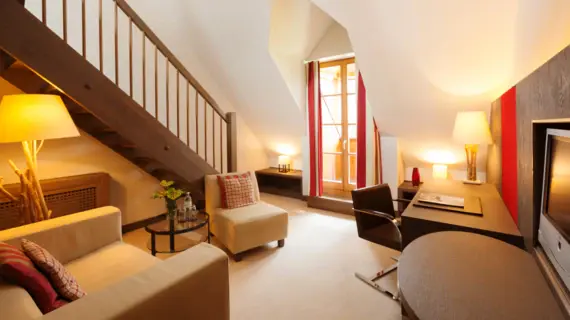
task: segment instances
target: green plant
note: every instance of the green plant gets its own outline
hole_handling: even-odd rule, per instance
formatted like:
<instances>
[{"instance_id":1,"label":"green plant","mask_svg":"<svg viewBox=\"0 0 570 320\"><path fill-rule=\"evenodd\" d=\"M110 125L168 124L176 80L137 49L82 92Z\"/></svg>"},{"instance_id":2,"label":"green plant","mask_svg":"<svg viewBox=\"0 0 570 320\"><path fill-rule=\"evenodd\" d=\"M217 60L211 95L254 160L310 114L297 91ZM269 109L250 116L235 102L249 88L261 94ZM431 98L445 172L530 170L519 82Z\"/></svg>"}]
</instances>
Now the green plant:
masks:
<instances>
[{"instance_id":1,"label":"green plant","mask_svg":"<svg viewBox=\"0 0 570 320\"><path fill-rule=\"evenodd\" d=\"M153 196L154 199L163 199L170 200L174 201L180 198L185 192L184 190L173 187L174 183L173 181L167 181L163 180L159 183L163 190L160 190L154 193Z\"/></svg>"}]
</instances>

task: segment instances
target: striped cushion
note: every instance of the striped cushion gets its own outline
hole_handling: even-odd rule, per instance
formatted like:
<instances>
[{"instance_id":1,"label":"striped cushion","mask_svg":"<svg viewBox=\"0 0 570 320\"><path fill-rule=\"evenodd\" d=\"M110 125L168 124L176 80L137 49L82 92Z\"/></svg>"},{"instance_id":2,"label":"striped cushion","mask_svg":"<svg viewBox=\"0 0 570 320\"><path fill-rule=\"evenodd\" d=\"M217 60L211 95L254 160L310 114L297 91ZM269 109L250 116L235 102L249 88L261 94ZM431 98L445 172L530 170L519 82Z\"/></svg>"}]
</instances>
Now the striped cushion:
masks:
<instances>
[{"instance_id":1,"label":"striped cushion","mask_svg":"<svg viewBox=\"0 0 570 320\"><path fill-rule=\"evenodd\" d=\"M247 173L233 175L217 176L218 182L220 189L222 204L223 208L231 209L250 205L255 203L253 183L250 172L245 172Z\"/></svg>"},{"instance_id":2,"label":"striped cushion","mask_svg":"<svg viewBox=\"0 0 570 320\"><path fill-rule=\"evenodd\" d=\"M31 295L39 309L45 314L65 304L63 300L59 300L56 292L46 277L36 269L32 261L21 251L17 248L6 243L0 242L0 275L5 281L19 286L23 288Z\"/></svg>"},{"instance_id":3,"label":"striped cushion","mask_svg":"<svg viewBox=\"0 0 570 320\"><path fill-rule=\"evenodd\" d=\"M72 274L68 272L62 264L45 249L31 241L24 239L22 241L22 247L25 253L35 264L41 270L47 275L57 292L63 297L71 301L76 300L86 295L86 294L81 288Z\"/></svg>"}]
</instances>

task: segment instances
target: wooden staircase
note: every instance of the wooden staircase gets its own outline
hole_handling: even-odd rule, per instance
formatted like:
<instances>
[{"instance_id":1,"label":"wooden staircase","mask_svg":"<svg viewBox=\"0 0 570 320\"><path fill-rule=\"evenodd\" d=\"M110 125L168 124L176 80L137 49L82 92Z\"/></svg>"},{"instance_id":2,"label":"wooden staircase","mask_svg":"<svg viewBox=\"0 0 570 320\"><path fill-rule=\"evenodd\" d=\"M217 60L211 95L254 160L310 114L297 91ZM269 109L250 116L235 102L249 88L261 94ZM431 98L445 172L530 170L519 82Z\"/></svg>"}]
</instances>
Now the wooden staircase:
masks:
<instances>
[{"instance_id":1,"label":"wooden staircase","mask_svg":"<svg viewBox=\"0 0 570 320\"><path fill-rule=\"evenodd\" d=\"M25 8L22 0L2 0L0 4L0 76L26 93L57 94L61 96L76 124L79 128L158 179L175 180L179 186L192 191L195 197L203 199L203 177L207 174L236 171L236 122L235 113L223 113L216 103L133 10L122 0L113 1L115 18L121 12L129 18L130 63L130 92L125 92L118 84L119 59L117 54L119 38L115 27L115 82L103 73L103 49L99 50L101 56L99 69L85 58L86 36L83 31L83 55L65 42L67 21L64 21L64 39L44 25L46 13L45 0L40 19ZM137 28L143 36L143 53L153 50L155 55L154 68L154 111L146 106L147 90L153 87L143 79L144 104L139 104L133 97L133 83L132 36L133 28ZM159 53L166 60L166 106L158 98L158 69L156 65ZM168 70L176 70L176 110L173 116L169 103ZM166 125L159 118L159 107L166 113ZM181 107L179 99L186 94L186 105ZM195 125L192 129L189 118L195 114ZM85 29L85 7L83 7L82 20ZM176 127L168 122L175 117ZM143 59L143 77L147 74ZM181 130L182 121L186 121L185 130ZM191 100L196 111L191 114ZM102 20L100 15L98 24L102 29ZM180 92L180 83L187 89ZM192 91L196 97L189 98ZM100 35L99 46L103 43Z\"/></svg>"}]
</instances>

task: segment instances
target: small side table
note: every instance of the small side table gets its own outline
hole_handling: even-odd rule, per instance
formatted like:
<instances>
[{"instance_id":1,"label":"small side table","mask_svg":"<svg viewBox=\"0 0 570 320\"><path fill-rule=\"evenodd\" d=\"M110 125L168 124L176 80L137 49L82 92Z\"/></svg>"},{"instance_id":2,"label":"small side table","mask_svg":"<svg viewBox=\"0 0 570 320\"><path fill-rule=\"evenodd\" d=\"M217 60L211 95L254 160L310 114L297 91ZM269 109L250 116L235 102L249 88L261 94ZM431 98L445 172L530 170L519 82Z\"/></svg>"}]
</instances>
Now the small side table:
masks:
<instances>
[{"instance_id":1,"label":"small side table","mask_svg":"<svg viewBox=\"0 0 570 320\"><path fill-rule=\"evenodd\" d=\"M265 169L255 171L260 192L274 194L292 198L304 199L302 189L302 171L298 170L292 170L286 173L281 172L276 168L269 168Z\"/></svg>"},{"instance_id":2,"label":"small side table","mask_svg":"<svg viewBox=\"0 0 570 320\"><path fill-rule=\"evenodd\" d=\"M421 183L420 182L420 186L413 186L412 182L407 180L403 182L398 186L398 199L412 200L421 187ZM398 210L399 212L403 212L406 208L408 205L408 203L404 203L400 202L399 204L398 202Z\"/></svg>"},{"instance_id":3,"label":"small side table","mask_svg":"<svg viewBox=\"0 0 570 320\"><path fill-rule=\"evenodd\" d=\"M145 227L145 230L150 233L151 237L150 249L153 256L157 253L174 253L184 251L190 247L185 247L181 249L176 249L175 243L176 235L191 232L207 226L207 243L211 242L209 215L206 211L200 211L197 215L197 219L193 221L183 221L165 220L150 224ZM156 247L156 235L164 235L169 236L169 251L158 251Z\"/></svg>"}]
</instances>

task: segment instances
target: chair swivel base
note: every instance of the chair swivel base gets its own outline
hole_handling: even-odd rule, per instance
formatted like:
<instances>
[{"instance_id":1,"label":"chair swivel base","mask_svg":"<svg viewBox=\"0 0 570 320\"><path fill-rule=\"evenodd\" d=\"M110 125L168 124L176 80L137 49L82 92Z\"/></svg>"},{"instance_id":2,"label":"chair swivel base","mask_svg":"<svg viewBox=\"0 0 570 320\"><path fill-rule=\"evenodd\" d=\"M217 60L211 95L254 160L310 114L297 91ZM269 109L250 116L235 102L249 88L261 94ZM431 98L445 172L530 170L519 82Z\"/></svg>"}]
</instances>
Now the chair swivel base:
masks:
<instances>
[{"instance_id":1,"label":"chair swivel base","mask_svg":"<svg viewBox=\"0 0 570 320\"><path fill-rule=\"evenodd\" d=\"M383 270L382 270L372 277L368 277L361 274L357 272L355 276L360 280L377 290L387 295L394 300L399 301L399 292L393 293L377 284L375 281L392 272L396 270L398 266L398 262Z\"/></svg>"}]
</instances>

